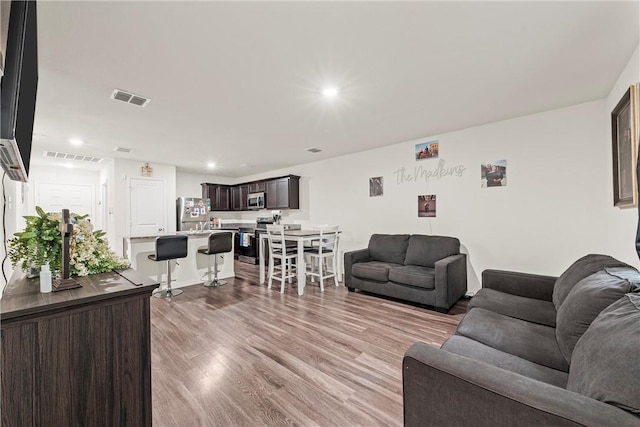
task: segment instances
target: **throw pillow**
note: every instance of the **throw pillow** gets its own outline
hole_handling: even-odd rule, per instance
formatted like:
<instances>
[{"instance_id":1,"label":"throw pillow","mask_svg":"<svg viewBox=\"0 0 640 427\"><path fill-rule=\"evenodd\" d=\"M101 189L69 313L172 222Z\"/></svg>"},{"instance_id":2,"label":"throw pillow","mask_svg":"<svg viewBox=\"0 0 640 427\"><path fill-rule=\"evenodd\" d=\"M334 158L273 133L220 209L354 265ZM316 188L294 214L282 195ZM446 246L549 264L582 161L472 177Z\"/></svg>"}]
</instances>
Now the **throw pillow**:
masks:
<instances>
[{"instance_id":1,"label":"throw pillow","mask_svg":"<svg viewBox=\"0 0 640 427\"><path fill-rule=\"evenodd\" d=\"M640 294L627 294L601 312L578 342L574 350L568 378L567 389L613 405L640 416L640 364L638 360L640 353Z\"/></svg>"},{"instance_id":2,"label":"throw pillow","mask_svg":"<svg viewBox=\"0 0 640 427\"><path fill-rule=\"evenodd\" d=\"M607 255L589 254L575 261L555 282L552 299L556 310L558 310L573 286L581 280L606 267L631 267Z\"/></svg>"},{"instance_id":3,"label":"throw pillow","mask_svg":"<svg viewBox=\"0 0 640 427\"><path fill-rule=\"evenodd\" d=\"M405 258L408 242L410 236L407 234L390 235L386 234L375 234L371 236L368 247L371 260L399 264L403 264Z\"/></svg>"},{"instance_id":4,"label":"throw pillow","mask_svg":"<svg viewBox=\"0 0 640 427\"><path fill-rule=\"evenodd\" d=\"M406 256L404 263L406 265L412 265L435 268L435 262L451 255L459 254L460 244L459 239L445 236L411 235L408 245Z\"/></svg>"},{"instance_id":5,"label":"throw pillow","mask_svg":"<svg viewBox=\"0 0 640 427\"><path fill-rule=\"evenodd\" d=\"M570 363L575 345L600 312L627 293L636 291L637 287L623 273L633 273L638 276L638 271L630 268L607 268L591 275L579 281L571 290L557 312L556 321L556 338L561 352L566 360Z\"/></svg>"}]
</instances>

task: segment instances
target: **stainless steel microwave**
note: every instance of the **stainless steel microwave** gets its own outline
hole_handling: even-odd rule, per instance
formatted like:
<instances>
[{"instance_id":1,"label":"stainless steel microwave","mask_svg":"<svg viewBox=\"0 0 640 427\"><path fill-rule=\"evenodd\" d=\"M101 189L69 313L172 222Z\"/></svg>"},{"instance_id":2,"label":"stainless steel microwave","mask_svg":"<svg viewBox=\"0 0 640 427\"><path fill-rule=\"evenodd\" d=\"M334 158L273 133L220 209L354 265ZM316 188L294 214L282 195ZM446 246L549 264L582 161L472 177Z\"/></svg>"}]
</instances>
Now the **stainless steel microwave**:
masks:
<instances>
[{"instance_id":1,"label":"stainless steel microwave","mask_svg":"<svg viewBox=\"0 0 640 427\"><path fill-rule=\"evenodd\" d=\"M261 192L259 193L250 193L248 196L247 205L249 209L261 209L265 208L265 193Z\"/></svg>"}]
</instances>

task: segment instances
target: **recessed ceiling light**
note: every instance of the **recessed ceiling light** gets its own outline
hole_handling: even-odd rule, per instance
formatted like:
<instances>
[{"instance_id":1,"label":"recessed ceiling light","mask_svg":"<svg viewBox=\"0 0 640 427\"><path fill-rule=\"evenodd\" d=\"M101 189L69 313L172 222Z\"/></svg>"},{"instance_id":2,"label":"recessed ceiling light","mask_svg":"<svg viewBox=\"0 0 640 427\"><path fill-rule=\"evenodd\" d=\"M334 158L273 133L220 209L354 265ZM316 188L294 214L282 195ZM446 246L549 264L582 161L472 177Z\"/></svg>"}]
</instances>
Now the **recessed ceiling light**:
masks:
<instances>
[{"instance_id":1,"label":"recessed ceiling light","mask_svg":"<svg viewBox=\"0 0 640 427\"><path fill-rule=\"evenodd\" d=\"M210 162L208 163L207 164L207 168L211 169L215 168L216 165L214 164L216 163Z\"/></svg>"},{"instance_id":2,"label":"recessed ceiling light","mask_svg":"<svg viewBox=\"0 0 640 427\"><path fill-rule=\"evenodd\" d=\"M322 92L325 97L332 97L336 96L339 92L337 88L332 86L330 87L325 87Z\"/></svg>"},{"instance_id":3,"label":"recessed ceiling light","mask_svg":"<svg viewBox=\"0 0 640 427\"><path fill-rule=\"evenodd\" d=\"M69 143L71 143L73 145L79 146L83 144L85 142L79 139L69 139Z\"/></svg>"},{"instance_id":4,"label":"recessed ceiling light","mask_svg":"<svg viewBox=\"0 0 640 427\"><path fill-rule=\"evenodd\" d=\"M69 169L74 168L74 165L70 163L65 163L60 165L62 166Z\"/></svg>"}]
</instances>

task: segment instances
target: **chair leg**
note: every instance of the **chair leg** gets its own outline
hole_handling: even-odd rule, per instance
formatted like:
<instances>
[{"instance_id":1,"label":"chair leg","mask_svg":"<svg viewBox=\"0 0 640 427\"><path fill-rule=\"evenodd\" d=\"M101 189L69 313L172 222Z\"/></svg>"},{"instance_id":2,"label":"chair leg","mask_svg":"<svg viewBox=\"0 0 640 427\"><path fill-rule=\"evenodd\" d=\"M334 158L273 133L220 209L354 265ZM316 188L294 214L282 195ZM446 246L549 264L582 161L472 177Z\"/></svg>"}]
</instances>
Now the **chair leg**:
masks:
<instances>
[{"instance_id":1,"label":"chair leg","mask_svg":"<svg viewBox=\"0 0 640 427\"><path fill-rule=\"evenodd\" d=\"M204 283L204 286L207 287L211 287L215 286L214 283L214 279L212 278L211 271L211 258L212 257L208 256L207 272L207 282Z\"/></svg>"},{"instance_id":2,"label":"chair leg","mask_svg":"<svg viewBox=\"0 0 640 427\"><path fill-rule=\"evenodd\" d=\"M167 289L160 291L155 292L151 295L158 298L171 298L179 295L183 293L183 291L178 289L174 291L171 287L171 260L167 260Z\"/></svg>"},{"instance_id":3,"label":"chair leg","mask_svg":"<svg viewBox=\"0 0 640 427\"><path fill-rule=\"evenodd\" d=\"M227 284L227 280L218 280L218 254L214 254L214 277L213 281L215 287L222 286Z\"/></svg>"},{"instance_id":4,"label":"chair leg","mask_svg":"<svg viewBox=\"0 0 640 427\"><path fill-rule=\"evenodd\" d=\"M285 284L285 279L287 276L287 261L285 257L284 256L281 260L281 288L280 292L284 294Z\"/></svg>"},{"instance_id":5,"label":"chair leg","mask_svg":"<svg viewBox=\"0 0 640 427\"><path fill-rule=\"evenodd\" d=\"M324 292L324 274L326 271L325 267L324 258L318 258L319 275L321 292Z\"/></svg>"},{"instance_id":6,"label":"chair leg","mask_svg":"<svg viewBox=\"0 0 640 427\"><path fill-rule=\"evenodd\" d=\"M335 255L332 256L333 274L335 284L336 288L339 284L338 275L337 260Z\"/></svg>"}]
</instances>

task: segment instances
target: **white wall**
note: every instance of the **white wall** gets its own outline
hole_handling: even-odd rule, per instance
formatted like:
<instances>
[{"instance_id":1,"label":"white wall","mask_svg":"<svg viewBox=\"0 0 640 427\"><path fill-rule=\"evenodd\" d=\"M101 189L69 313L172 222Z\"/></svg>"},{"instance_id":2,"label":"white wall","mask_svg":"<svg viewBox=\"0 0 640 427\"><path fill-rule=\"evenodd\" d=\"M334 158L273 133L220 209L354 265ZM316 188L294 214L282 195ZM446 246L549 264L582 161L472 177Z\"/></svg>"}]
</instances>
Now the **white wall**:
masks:
<instances>
[{"instance_id":1,"label":"white wall","mask_svg":"<svg viewBox=\"0 0 640 427\"><path fill-rule=\"evenodd\" d=\"M223 184L233 184L239 181L226 177L221 177L209 174L197 174L182 172L177 172L176 177L176 191L177 197L192 197L197 198L202 197L202 189L201 184L205 182Z\"/></svg>"},{"instance_id":2,"label":"white wall","mask_svg":"<svg viewBox=\"0 0 640 427\"><path fill-rule=\"evenodd\" d=\"M613 207L613 167L611 143L612 137L610 119L610 114L631 84L640 82L640 44L639 44L606 99L606 105L604 114L607 121L607 126L603 139L608 145L606 156L603 160L606 164L607 192L606 197L608 204L604 224L608 227L608 231L611 238L606 242L607 252L637 266L638 260L635 248L635 231L637 226L638 216L638 208L628 208L622 209Z\"/></svg>"},{"instance_id":3,"label":"white wall","mask_svg":"<svg viewBox=\"0 0 640 427\"><path fill-rule=\"evenodd\" d=\"M0 229L0 234L2 234L4 244L0 250L3 260L8 252L8 240L14 237L13 235L16 231L24 229L25 222L22 217L27 214L26 197L26 184L13 181L3 175L2 188L5 197L4 208L3 225ZM4 276L0 274L0 297L8 280L10 280L14 270L8 257L3 265Z\"/></svg>"},{"instance_id":4,"label":"white wall","mask_svg":"<svg viewBox=\"0 0 640 427\"><path fill-rule=\"evenodd\" d=\"M558 276L576 259L588 253L608 253L628 263L637 264L635 252L627 249L636 224L632 213L625 228L617 224L619 217L612 207L610 140L606 138L609 118L606 112L606 101L603 100L406 142L355 154L243 178L244 181L292 173L301 176L301 209L285 211L284 222L339 224L344 232L341 242L344 251L365 247L372 233L417 233L457 236L469 258L469 291L479 290L481 272L488 268L506 269ZM501 159L507 159L507 186L499 188L480 188L480 164ZM416 166L434 170L441 159L447 167L463 166L461 175L399 182L397 171L403 167L411 174ZM417 195L437 194L437 218L417 218ZM414 161L414 144L432 140L440 141L440 158ZM377 176L384 177L384 196L369 198L368 193L368 178ZM257 213L243 213L241 217L256 217Z\"/></svg>"}]
</instances>

